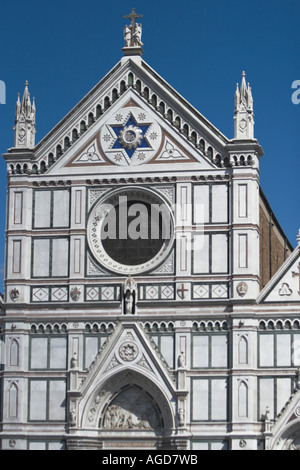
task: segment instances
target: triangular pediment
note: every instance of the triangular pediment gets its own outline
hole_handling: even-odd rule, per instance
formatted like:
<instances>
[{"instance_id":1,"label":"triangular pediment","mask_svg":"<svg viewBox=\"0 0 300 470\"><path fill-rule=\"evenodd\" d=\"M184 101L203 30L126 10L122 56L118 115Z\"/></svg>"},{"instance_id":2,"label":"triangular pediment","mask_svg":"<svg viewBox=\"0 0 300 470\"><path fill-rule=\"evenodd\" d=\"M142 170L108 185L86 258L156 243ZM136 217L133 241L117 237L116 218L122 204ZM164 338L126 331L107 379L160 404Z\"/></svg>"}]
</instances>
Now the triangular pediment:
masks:
<instances>
[{"instance_id":1,"label":"triangular pediment","mask_svg":"<svg viewBox=\"0 0 300 470\"><path fill-rule=\"evenodd\" d=\"M175 165L192 165L204 170L213 169L214 165L178 133L176 129L172 126L138 96L135 91L130 89L96 122L78 139L48 171L48 175L65 173L72 174L83 173L92 174L113 171L128 171L139 170L141 166L149 165L167 168L170 164Z\"/></svg>"},{"instance_id":2,"label":"triangular pediment","mask_svg":"<svg viewBox=\"0 0 300 470\"><path fill-rule=\"evenodd\" d=\"M272 428L267 432L268 436L268 450L300 450L300 392L299 387L297 387L286 404L285 405L276 419L273 423L267 423L268 417L266 415L266 426Z\"/></svg>"},{"instance_id":3,"label":"triangular pediment","mask_svg":"<svg viewBox=\"0 0 300 470\"><path fill-rule=\"evenodd\" d=\"M298 245L297 247L261 292L257 300L257 303L278 302L300 302L300 246Z\"/></svg>"},{"instance_id":4,"label":"triangular pediment","mask_svg":"<svg viewBox=\"0 0 300 470\"><path fill-rule=\"evenodd\" d=\"M94 388L96 383L100 380L104 380L121 371L131 369L134 371L153 379L163 387L167 387L171 392L176 389L174 377L167 364L157 350L155 345L151 340L142 327L129 320L123 322L117 326L115 330L101 349L89 369L87 375L81 385L80 391L84 395L91 386Z\"/></svg>"},{"instance_id":5,"label":"triangular pediment","mask_svg":"<svg viewBox=\"0 0 300 470\"><path fill-rule=\"evenodd\" d=\"M162 417L165 426L170 427L174 426L174 406L176 393L185 393L182 389L180 392L176 391L175 379L164 360L160 355L149 337L140 325L133 321L125 320L116 326L114 331L100 350L86 374L79 383L77 388L69 391L70 399L77 411L79 417L78 421L85 427L93 428L98 426L102 416L101 427L105 426L103 419L109 405L116 406L115 399L121 394L122 401L126 398L126 391L129 390L129 396L137 394L143 402L150 396L154 407ZM137 402L132 405L140 415ZM137 422L132 424L137 428Z\"/></svg>"},{"instance_id":6,"label":"triangular pediment","mask_svg":"<svg viewBox=\"0 0 300 470\"><path fill-rule=\"evenodd\" d=\"M93 174L99 172L99 166L102 172L125 170L138 170L145 165L156 165L158 170L169 165L192 165L200 169L216 169L215 158L219 161L223 158L229 141L210 123L174 90L155 72L143 61L137 62L129 58L119 63L36 147L34 152L37 163L45 162L48 175L63 174L67 171L72 174L81 173ZM147 171L153 169L147 166Z\"/></svg>"}]
</instances>

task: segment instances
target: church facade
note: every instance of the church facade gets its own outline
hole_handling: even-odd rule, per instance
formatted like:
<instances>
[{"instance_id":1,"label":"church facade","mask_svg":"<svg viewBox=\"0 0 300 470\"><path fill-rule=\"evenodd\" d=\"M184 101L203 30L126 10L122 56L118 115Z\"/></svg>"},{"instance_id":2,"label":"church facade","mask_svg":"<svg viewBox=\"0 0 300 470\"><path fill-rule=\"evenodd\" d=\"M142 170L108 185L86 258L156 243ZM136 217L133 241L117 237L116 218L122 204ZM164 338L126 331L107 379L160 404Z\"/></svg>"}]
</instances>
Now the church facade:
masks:
<instances>
[{"instance_id":1,"label":"church facade","mask_svg":"<svg viewBox=\"0 0 300 470\"><path fill-rule=\"evenodd\" d=\"M254 136L254 118L252 92L244 73L235 93L234 138L228 139L182 97L142 59L141 27L133 9L130 26L124 29L125 46L121 60L40 143L35 144L35 103L31 101L27 81L22 99L17 101L14 146L4 154L8 170L5 291L1 304L2 357L1 384L1 448L14 450L101 449L253 450L298 448L300 441L300 239L295 249L289 244L260 187L258 166L264 151Z\"/></svg>"}]
</instances>

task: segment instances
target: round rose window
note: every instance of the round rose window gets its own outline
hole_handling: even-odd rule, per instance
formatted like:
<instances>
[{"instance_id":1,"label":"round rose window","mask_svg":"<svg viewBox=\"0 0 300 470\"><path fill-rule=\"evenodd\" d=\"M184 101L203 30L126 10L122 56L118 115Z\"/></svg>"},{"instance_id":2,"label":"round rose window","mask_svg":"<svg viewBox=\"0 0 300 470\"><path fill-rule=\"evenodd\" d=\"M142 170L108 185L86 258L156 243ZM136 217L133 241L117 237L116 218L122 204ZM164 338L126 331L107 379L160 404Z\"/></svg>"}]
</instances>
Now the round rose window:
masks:
<instances>
[{"instance_id":1,"label":"round rose window","mask_svg":"<svg viewBox=\"0 0 300 470\"><path fill-rule=\"evenodd\" d=\"M174 239L174 220L170 205L160 196L149 190L134 187L113 191L96 202L90 214L88 224L88 240L91 251L96 260L108 269L116 273L125 274L138 274L152 270L161 264L170 252L172 248Z\"/></svg>"}]
</instances>

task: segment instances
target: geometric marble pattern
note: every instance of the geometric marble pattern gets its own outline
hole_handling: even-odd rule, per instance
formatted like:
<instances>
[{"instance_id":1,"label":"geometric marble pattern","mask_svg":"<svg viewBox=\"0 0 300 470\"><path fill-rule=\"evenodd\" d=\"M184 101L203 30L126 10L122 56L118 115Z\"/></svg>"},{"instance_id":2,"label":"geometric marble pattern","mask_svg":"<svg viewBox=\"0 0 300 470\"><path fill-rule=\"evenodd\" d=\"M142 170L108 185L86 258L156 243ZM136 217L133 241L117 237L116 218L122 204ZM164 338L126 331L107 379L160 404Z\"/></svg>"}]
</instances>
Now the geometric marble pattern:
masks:
<instances>
[{"instance_id":1,"label":"geometric marble pattern","mask_svg":"<svg viewBox=\"0 0 300 470\"><path fill-rule=\"evenodd\" d=\"M203 284L201 285L194 285L193 288L193 298L197 299L200 298L209 298L209 285L205 285Z\"/></svg>"},{"instance_id":2,"label":"geometric marble pattern","mask_svg":"<svg viewBox=\"0 0 300 470\"><path fill-rule=\"evenodd\" d=\"M153 300L154 299L158 299L159 297L159 290L157 286L148 286L146 289L146 297L147 301L149 299Z\"/></svg>"},{"instance_id":3,"label":"geometric marble pattern","mask_svg":"<svg viewBox=\"0 0 300 470\"><path fill-rule=\"evenodd\" d=\"M55 302L62 301L67 301L68 299L68 288L64 287L61 287L57 288L52 288L51 293L51 300Z\"/></svg>"},{"instance_id":4,"label":"geometric marble pattern","mask_svg":"<svg viewBox=\"0 0 300 470\"><path fill-rule=\"evenodd\" d=\"M99 287L88 287L86 290L86 300L88 301L92 301L99 300Z\"/></svg>"},{"instance_id":5,"label":"geometric marble pattern","mask_svg":"<svg viewBox=\"0 0 300 470\"><path fill-rule=\"evenodd\" d=\"M174 300L175 296L175 289L174 284L159 284L153 285L149 284L151 285L140 285L139 288L139 300Z\"/></svg>"},{"instance_id":6,"label":"geometric marble pattern","mask_svg":"<svg viewBox=\"0 0 300 470\"><path fill-rule=\"evenodd\" d=\"M87 286L86 289L85 300L94 302L95 301L119 301L120 299L120 286L112 285L108 286L108 285L104 286Z\"/></svg>"},{"instance_id":7,"label":"geometric marble pattern","mask_svg":"<svg viewBox=\"0 0 300 470\"><path fill-rule=\"evenodd\" d=\"M161 298L164 299L170 299L174 298L174 286L172 285L167 285L165 286L161 286Z\"/></svg>"},{"instance_id":8,"label":"geometric marble pattern","mask_svg":"<svg viewBox=\"0 0 300 470\"><path fill-rule=\"evenodd\" d=\"M220 285L212 286L212 298L227 298L228 296L228 288L226 284L218 284Z\"/></svg>"},{"instance_id":9,"label":"geometric marble pattern","mask_svg":"<svg viewBox=\"0 0 300 470\"><path fill-rule=\"evenodd\" d=\"M36 288L32 289L32 301L35 302L47 302L49 299L49 290L46 288Z\"/></svg>"},{"instance_id":10,"label":"geometric marble pattern","mask_svg":"<svg viewBox=\"0 0 300 470\"><path fill-rule=\"evenodd\" d=\"M208 299L215 298L213 299L224 298L228 298L228 284L226 283L220 283L216 284L212 283L202 283L200 284L195 284L193 285L192 294L192 299Z\"/></svg>"}]
</instances>

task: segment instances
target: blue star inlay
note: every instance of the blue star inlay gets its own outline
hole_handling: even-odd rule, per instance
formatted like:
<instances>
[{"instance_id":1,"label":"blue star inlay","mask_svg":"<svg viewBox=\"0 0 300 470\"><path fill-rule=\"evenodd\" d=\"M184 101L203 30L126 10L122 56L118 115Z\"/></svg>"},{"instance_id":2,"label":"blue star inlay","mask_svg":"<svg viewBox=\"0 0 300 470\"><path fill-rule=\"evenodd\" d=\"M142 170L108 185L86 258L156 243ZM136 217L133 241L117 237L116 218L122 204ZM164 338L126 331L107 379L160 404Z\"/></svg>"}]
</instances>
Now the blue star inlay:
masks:
<instances>
[{"instance_id":1,"label":"blue star inlay","mask_svg":"<svg viewBox=\"0 0 300 470\"><path fill-rule=\"evenodd\" d=\"M141 125L137 124L131 112L127 122L123 125L109 125L114 132L116 136L116 140L111 148L112 149L121 149L125 150L129 158L131 159L133 155L137 148L139 149L144 148L152 148L145 136L151 124ZM120 139L120 135L125 129L129 127L133 130L132 134L134 139L134 132L135 128L138 132L136 135L136 143L133 148L126 148L125 142Z\"/></svg>"}]
</instances>

